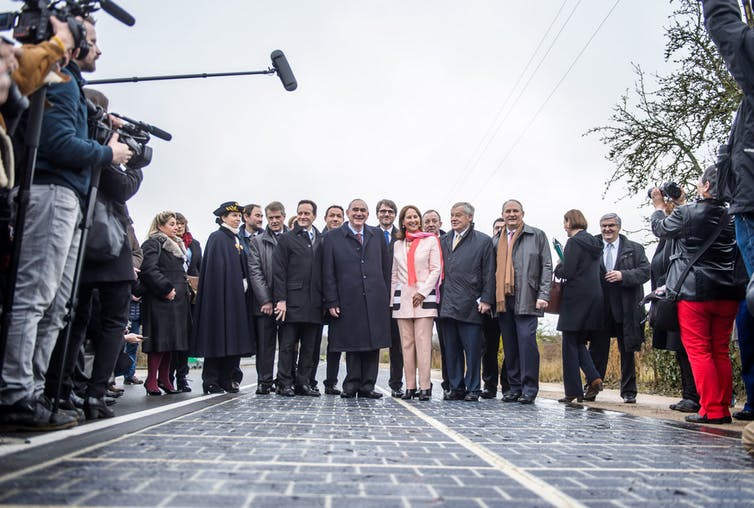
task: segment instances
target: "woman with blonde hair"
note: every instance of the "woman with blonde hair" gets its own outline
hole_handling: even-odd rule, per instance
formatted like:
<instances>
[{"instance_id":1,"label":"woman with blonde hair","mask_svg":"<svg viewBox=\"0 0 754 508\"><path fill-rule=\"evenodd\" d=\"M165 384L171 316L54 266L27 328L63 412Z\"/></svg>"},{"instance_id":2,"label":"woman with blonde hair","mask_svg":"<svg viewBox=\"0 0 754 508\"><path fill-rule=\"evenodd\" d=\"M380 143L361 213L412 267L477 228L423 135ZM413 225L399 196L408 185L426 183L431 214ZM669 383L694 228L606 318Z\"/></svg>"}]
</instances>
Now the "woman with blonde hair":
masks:
<instances>
[{"instance_id":1,"label":"woman with blonde hair","mask_svg":"<svg viewBox=\"0 0 754 508\"><path fill-rule=\"evenodd\" d=\"M434 319L437 315L437 287L442 275L442 254L438 239L434 234L422 232L422 215L418 208L412 205L406 205L399 213L399 228L393 248L393 259L391 285L391 294L393 298L392 317L397 320L401 339L407 390L402 398L410 399L418 396L419 400L426 401L430 399L431 340ZM419 388L417 396L417 367L419 376Z\"/></svg>"},{"instance_id":2,"label":"woman with blonde hair","mask_svg":"<svg viewBox=\"0 0 754 508\"><path fill-rule=\"evenodd\" d=\"M148 396L161 395L160 388L169 394L178 393L170 381L171 352L187 350L189 345L190 320L189 299L189 289L186 277L186 250L182 240L177 236L175 212L170 211L162 211L155 216L150 226L147 240L142 244L143 260L139 277L145 288L142 304L142 332L145 338L141 349L148 355L148 374L144 385Z\"/></svg>"}]
</instances>

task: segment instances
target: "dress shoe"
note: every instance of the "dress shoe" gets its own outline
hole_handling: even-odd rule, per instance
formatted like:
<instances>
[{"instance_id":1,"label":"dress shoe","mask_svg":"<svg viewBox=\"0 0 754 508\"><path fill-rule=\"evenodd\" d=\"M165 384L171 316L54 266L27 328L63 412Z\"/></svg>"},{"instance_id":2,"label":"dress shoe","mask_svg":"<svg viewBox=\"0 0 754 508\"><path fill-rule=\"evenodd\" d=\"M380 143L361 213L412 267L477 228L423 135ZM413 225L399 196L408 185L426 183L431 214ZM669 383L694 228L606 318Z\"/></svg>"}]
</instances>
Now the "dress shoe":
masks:
<instances>
[{"instance_id":1,"label":"dress shoe","mask_svg":"<svg viewBox=\"0 0 754 508\"><path fill-rule=\"evenodd\" d=\"M113 383L111 383L108 387L107 389L115 393L119 393L121 394L125 392L125 389L120 387L118 387Z\"/></svg>"},{"instance_id":2,"label":"dress shoe","mask_svg":"<svg viewBox=\"0 0 754 508\"><path fill-rule=\"evenodd\" d=\"M311 384L313 385L310 385L311 390L313 390L313 391L321 394L321 393L319 389L316 384Z\"/></svg>"},{"instance_id":3,"label":"dress shoe","mask_svg":"<svg viewBox=\"0 0 754 508\"><path fill-rule=\"evenodd\" d=\"M738 420L750 421L754 420L754 411L745 409L744 410L738 411L733 413L732 417Z\"/></svg>"},{"instance_id":4,"label":"dress shoe","mask_svg":"<svg viewBox=\"0 0 754 508\"><path fill-rule=\"evenodd\" d=\"M214 384L203 384L203 392L205 395L208 394L218 394L225 393L224 389L218 385Z\"/></svg>"},{"instance_id":5,"label":"dress shoe","mask_svg":"<svg viewBox=\"0 0 754 508\"><path fill-rule=\"evenodd\" d=\"M443 396L443 400L453 401L454 400L463 400L465 396L465 394L464 393L452 390L450 390L445 392Z\"/></svg>"},{"instance_id":6,"label":"dress shoe","mask_svg":"<svg viewBox=\"0 0 754 508\"><path fill-rule=\"evenodd\" d=\"M24 399L11 405L3 406L0 412L0 426L5 430L36 431L47 431L60 430L72 427L78 424L77 418L71 416L63 412L53 413L42 403L32 399Z\"/></svg>"},{"instance_id":7,"label":"dress shoe","mask_svg":"<svg viewBox=\"0 0 754 508\"><path fill-rule=\"evenodd\" d=\"M309 386L297 386L294 391L296 395L303 396L319 397L322 394L317 390L313 389Z\"/></svg>"},{"instance_id":8,"label":"dress shoe","mask_svg":"<svg viewBox=\"0 0 754 508\"><path fill-rule=\"evenodd\" d=\"M106 405L109 406L116 404L116 399L108 396L104 396L103 399Z\"/></svg>"},{"instance_id":9,"label":"dress shoe","mask_svg":"<svg viewBox=\"0 0 754 508\"><path fill-rule=\"evenodd\" d=\"M722 424L731 423L732 421L731 417L727 416L718 418L709 418L705 415L693 414L685 417L685 421L692 423L703 424Z\"/></svg>"},{"instance_id":10,"label":"dress shoe","mask_svg":"<svg viewBox=\"0 0 754 508\"><path fill-rule=\"evenodd\" d=\"M112 410L108 408L103 398L88 397L85 399L84 412L87 420L92 420L100 418L111 418L115 416L115 414Z\"/></svg>"},{"instance_id":11,"label":"dress shoe","mask_svg":"<svg viewBox=\"0 0 754 508\"><path fill-rule=\"evenodd\" d=\"M276 393L281 396L289 397L293 397L296 395L295 391L292 387L288 387L278 386Z\"/></svg>"},{"instance_id":12,"label":"dress shoe","mask_svg":"<svg viewBox=\"0 0 754 508\"><path fill-rule=\"evenodd\" d=\"M110 389L109 388L106 392L106 396L110 397L114 399L122 396L124 392L120 391L114 391Z\"/></svg>"},{"instance_id":13,"label":"dress shoe","mask_svg":"<svg viewBox=\"0 0 754 508\"><path fill-rule=\"evenodd\" d=\"M259 385L257 388L255 393L258 395L269 395L271 392L271 387L266 385Z\"/></svg>"},{"instance_id":14,"label":"dress shoe","mask_svg":"<svg viewBox=\"0 0 754 508\"><path fill-rule=\"evenodd\" d=\"M700 405L692 400L688 399L681 399L678 403L672 404L668 407L672 410L687 413L696 413L700 409Z\"/></svg>"},{"instance_id":15,"label":"dress shoe","mask_svg":"<svg viewBox=\"0 0 754 508\"><path fill-rule=\"evenodd\" d=\"M629 395L624 396L623 399L624 403L629 404L635 404L636 402L636 395L629 394Z\"/></svg>"},{"instance_id":16,"label":"dress shoe","mask_svg":"<svg viewBox=\"0 0 754 508\"><path fill-rule=\"evenodd\" d=\"M69 395L70 400L76 408L81 409L83 410L84 402L84 398L80 396L76 393L72 391L71 390L70 397Z\"/></svg>"},{"instance_id":17,"label":"dress shoe","mask_svg":"<svg viewBox=\"0 0 754 508\"><path fill-rule=\"evenodd\" d=\"M560 403L569 404L575 401L578 403L583 402L583 397L579 396L566 396L557 400Z\"/></svg>"},{"instance_id":18,"label":"dress shoe","mask_svg":"<svg viewBox=\"0 0 754 508\"><path fill-rule=\"evenodd\" d=\"M530 395L522 394L518 399L517 401L522 404L532 404L535 402L536 396Z\"/></svg>"},{"instance_id":19,"label":"dress shoe","mask_svg":"<svg viewBox=\"0 0 754 508\"><path fill-rule=\"evenodd\" d=\"M155 389L150 389L150 387L145 384L144 385L147 397L148 396L161 396L162 394L161 390L159 388ZM207 393L206 390L205 393Z\"/></svg>"},{"instance_id":20,"label":"dress shoe","mask_svg":"<svg viewBox=\"0 0 754 508\"><path fill-rule=\"evenodd\" d=\"M383 394L379 392L372 390L370 391L359 391L358 393L358 397L360 398L377 399L382 398Z\"/></svg>"},{"instance_id":21,"label":"dress shoe","mask_svg":"<svg viewBox=\"0 0 754 508\"><path fill-rule=\"evenodd\" d=\"M220 387L226 392L229 393L238 393L240 390L240 385L236 382L231 382L230 385L224 385Z\"/></svg>"},{"instance_id":22,"label":"dress shoe","mask_svg":"<svg viewBox=\"0 0 754 508\"><path fill-rule=\"evenodd\" d=\"M475 393L468 393L464 396L463 400L466 401L470 401L477 402L479 399L479 395Z\"/></svg>"},{"instance_id":23,"label":"dress shoe","mask_svg":"<svg viewBox=\"0 0 754 508\"><path fill-rule=\"evenodd\" d=\"M183 378L176 378L176 388L179 392L186 393L190 393L192 390L188 382L185 377Z\"/></svg>"},{"instance_id":24,"label":"dress shoe","mask_svg":"<svg viewBox=\"0 0 754 508\"><path fill-rule=\"evenodd\" d=\"M395 398L402 398L404 394L403 390L399 388L397 389L392 389L391 392L391 396Z\"/></svg>"},{"instance_id":25,"label":"dress shoe","mask_svg":"<svg viewBox=\"0 0 754 508\"><path fill-rule=\"evenodd\" d=\"M417 397L417 390L415 389L407 389L403 396L401 398L404 400L409 400Z\"/></svg>"},{"instance_id":26,"label":"dress shoe","mask_svg":"<svg viewBox=\"0 0 754 508\"><path fill-rule=\"evenodd\" d=\"M343 391L340 393L340 397L343 398L355 398L356 396L356 394L352 392Z\"/></svg>"},{"instance_id":27,"label":"dress shoe","mask_svg":"<svg viewBox=\"0 0 754 508\"><path fill-rule=\"evenodd\" d=\"M134 375L129 377L124 377L124 385L134 385L143 384L143 381Z\"/></svg>"},{"instance_id":28,"label":"dress shoe","mask_svg":"<svg viewBox=\"0 0 754 508\"><path fill-rule=\"evenodd\" d=\"M85 417L83 409L78 408L66 399L61 399L58 404L57 412L75 418L79 422L84 421ZM42 404L46 409L52 412L54 399L52 399L43 394L43 395L38 398L38 403Z\"/></svg>"},{"instance_id":29,"label":"dress shoe","mask_svg":"<svg viewBox=\"0 0 754 508\"><path fill-rule=\"evenodd\" d=\"M481 398L486 399L492 399L496 398L497 392L496 394L496 390L484 389L481 393Z\"/></svg>"},{"instance_id":30,"label":"dress shoe","mask_svg":"<svg viewBox=\"0 0 754 508\"><path fill-rule=\"evenodd\" d=\"M505 402L517 402L520 397L521 397L521 393L519 392L506 392L502 397L502 401Z\"/></svg>"},{"instance_id":31,"label":"dress shoe","mask_svg":"<svg viewBox=\"0 0 754 508\"><path fill-rule=\"evenodd\" d=\"M596 397L599 392L603 391L603 380L600 378L598 378L589 383L583 396L583 401L595 401Z\"/></svg>"},{"instance_id":32,"label":"dress shoe","mask_svg":"<svg viewBox=\"0 0 754 508\"><path fill-rule=\"evenodd\" d=\"M327 395L340 395L342 391L338 389L333 387L325 386L325 392L323 392Z\"/></svg>"},{"instance_id":33,"label":"dress shoe","mask_svg":"<svg viewBox=\"0 0 754 508\"><path fill-rule=\"evenodd\" d=\"M420 390L419 392L418 399L421 401L429 401L431 398L431 391L429 390Z\"/></svg>"}]
</instances>

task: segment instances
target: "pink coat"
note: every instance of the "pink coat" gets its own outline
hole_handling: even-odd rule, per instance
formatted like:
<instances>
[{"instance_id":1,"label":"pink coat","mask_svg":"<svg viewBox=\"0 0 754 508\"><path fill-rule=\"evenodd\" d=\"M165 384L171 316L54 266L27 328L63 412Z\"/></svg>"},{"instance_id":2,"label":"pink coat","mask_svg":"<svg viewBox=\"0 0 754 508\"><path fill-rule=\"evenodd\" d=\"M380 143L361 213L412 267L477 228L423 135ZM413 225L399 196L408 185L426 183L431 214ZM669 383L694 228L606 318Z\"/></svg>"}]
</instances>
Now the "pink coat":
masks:
<instances>
[{"instance_id":1,"label":"pink coat","mask_svg":"<svg viewBox=\"0 0 754 508\"><path fill-rule=\"evenodd\" d=\"M437 237L420 238L415 254L415 267L417 280L415 286L408 286L408 272L407 257L409 246L405 240L396 241L393 246L394 251L391 284L391 305L393 309L392 318L404 318L437 317L437 309L435 288L441 275L442 265L442 255ZM426 297L422 306L414 307L412 302L413 296L418 292Z\"/></svg>"}]
</instances>

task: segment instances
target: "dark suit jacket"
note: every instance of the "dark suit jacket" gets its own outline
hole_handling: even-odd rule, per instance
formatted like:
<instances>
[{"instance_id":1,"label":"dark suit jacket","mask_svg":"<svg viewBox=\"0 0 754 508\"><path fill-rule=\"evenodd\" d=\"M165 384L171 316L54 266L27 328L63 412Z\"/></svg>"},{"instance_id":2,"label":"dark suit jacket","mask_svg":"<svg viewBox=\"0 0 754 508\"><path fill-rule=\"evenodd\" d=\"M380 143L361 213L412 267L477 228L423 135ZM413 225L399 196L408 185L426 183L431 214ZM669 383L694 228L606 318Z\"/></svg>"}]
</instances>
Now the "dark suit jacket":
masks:
<instances>
[{"instance_id":1,"label":"dark suit jacket","mask_svg":"<svg viewBox=\"0 0 754 508\"><path fill-rule=\"evenodd\" d=\"M322 236L314 227L315 235L314 243L310 242L308 233L297 224L294 229L283 234L279 238L272 255L273 283L273 302L285 301L287 309L285 322L312 323L322 323L321 254Z\"/></svg>"},{"instance_id":2,"label":"dark suit jacket","mask_svg":"<svg viewBox=\"0 0 754 508\"><path fill-rule=\"evenodd\" d=\"M340 307L340 318L330 318L328 337L333 351L371 351L390 346L390 307L389 292L392 261L381 229L364 225L364 244L360 244L347 222L339 228L329 231L323 238L322 250L323 260L323 292L325 309Z\"/></svg>"},{"instance_id":3,"label":"dark suit jacket","mask_svg":"<svg viewBox=\"0 0 754 508\"><path fill-rule=\"evenodd\" d=\"M614 268L622 273L623 281L612 283L605 281L604 277L606 270L603 259L600 272L603 291L605 298L605 312L609 310L616 322L622 324L623 337L627 351L639 351L644 340L644 327L642 323L644 316L643 307L638 304L644 297L643 284L650 279L650 265L643 246L627 239L624 235L621 235ZM599 234L597 238L605 245Z\"/></svg>"}]
</instances>

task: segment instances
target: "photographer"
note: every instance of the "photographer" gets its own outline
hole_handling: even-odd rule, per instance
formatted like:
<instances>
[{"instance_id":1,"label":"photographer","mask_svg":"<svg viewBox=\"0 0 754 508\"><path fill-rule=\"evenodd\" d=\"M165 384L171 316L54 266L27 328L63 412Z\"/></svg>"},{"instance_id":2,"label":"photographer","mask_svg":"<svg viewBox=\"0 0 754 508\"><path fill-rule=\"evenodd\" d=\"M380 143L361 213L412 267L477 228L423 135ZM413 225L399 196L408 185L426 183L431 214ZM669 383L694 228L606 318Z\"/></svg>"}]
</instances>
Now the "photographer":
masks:
<instances>
[{"instance_id":1,"label":"photographer","mask_svg":"<svg viewBox=\"0 0 754 508\"><path fill-rule=\"evenodd\" d=\"M665 292L677 293L670 296L676 297L681 340L687 352L700 400L700 413L687 416L685 420L694 423L722 424L732 422L729 408L732 392L732 370L729 355L729 343L734 321L743 293L743 287L737 284L734 271L736 252L735 230L724 202L716 198L718 181L717 168L711 165L704 172L696 185L700 199L694 203L676 207L671 214L666 216L666 202L659 188L652 189L650 196L656 210L651 217L652 232L660 239L675 239L676 251L668 269ZM716 236L704 251L706 241ZM685 271L696 258L684 278Z\"/></svg>"},{"instance_id":2,"label":"photographer","mask_svg":"<svg viewBox=\"0 0 754 508\"><path fill-rule=\"evenodd\" d=\"M101 53L97 45L97 35L92 19L84 20L89 51L84 55L79 48L74 53L74 60L61 72L70 78L67 82L50 85L46 98L51 105L44 112L37 161L23 228L24 234L19 262L13 306L11 310L0 387L0 423L17 428L36 430L54 430L75 425L75 419L62 413L53 414L39 397L44 389L45 375L55 341L64 324L65 304L69 299L78 251L83 204L89 191L92 167L127 163L131 156L128 146L119 142L116 134L105 147L88 138L87 108L82 89L84 82L81 72L92 72Z\"/></svg>"},{"instance_id":3,"label":"photographer","mask_svg":"<svg viewBox=\"0 0 754 508\"><path fill-rule=\"evenodd\" d=\"M46 396L52 400L58 392L58 382L62 370L63 378L60 406L65 409L75 409L70 396L73 385L70 378L75 368L77 355L86 337L87 327L92 311L92 293L97 288L99 295L99 302L97 320L100 324L100 329L92 338L94 356L91 375L84 394L84 412L87 419L115 416L103 400L107 390L110 375L113 371L119 352L123 347L123 330L127 324L132 283L135 279L131 244L124 239L120 254L114 259L102 259L90 255L90 251L85 252L85 260L81 274L78 300L67 350L63 332L59 336L50 360L45 387ZM123 224L123 230L127 229L131 222L126 203L138 190L143 178L142 169L127 166L123 169L111 165L101 169L97 200L111 210L114 218ZM86 96L106 111L108 102L106 96L95 90L85 89ZM65 364L61 363L65 352Z\"/></svg>"}]
</instances>

